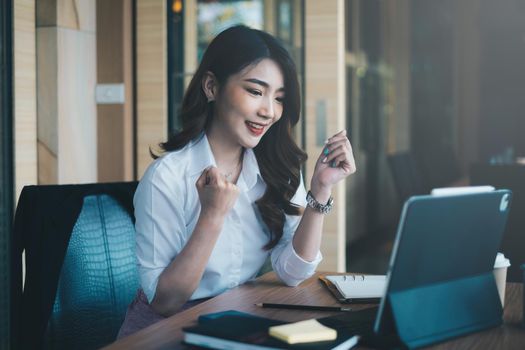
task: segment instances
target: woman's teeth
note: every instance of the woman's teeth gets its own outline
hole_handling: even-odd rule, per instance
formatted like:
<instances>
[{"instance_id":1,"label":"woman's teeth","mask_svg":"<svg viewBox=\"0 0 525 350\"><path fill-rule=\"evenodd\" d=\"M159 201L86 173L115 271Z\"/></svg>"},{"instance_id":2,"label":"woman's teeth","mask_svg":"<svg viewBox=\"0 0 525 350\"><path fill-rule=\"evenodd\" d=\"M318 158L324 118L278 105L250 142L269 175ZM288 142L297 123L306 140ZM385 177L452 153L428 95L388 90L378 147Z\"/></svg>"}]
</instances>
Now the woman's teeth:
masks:
<instances>
[{"instance_id":1,"label":"woman's teeth","mask_svg":"<svg viewBox=\"0 0 525 350\"><path fill-rule=\"evenodd\" d=\"M258 130L265 128L264 127L263 125L256 124L251 122L247 122L247 124L251 127L255 129L259 129Z\"/></svg>"}]
</instances>

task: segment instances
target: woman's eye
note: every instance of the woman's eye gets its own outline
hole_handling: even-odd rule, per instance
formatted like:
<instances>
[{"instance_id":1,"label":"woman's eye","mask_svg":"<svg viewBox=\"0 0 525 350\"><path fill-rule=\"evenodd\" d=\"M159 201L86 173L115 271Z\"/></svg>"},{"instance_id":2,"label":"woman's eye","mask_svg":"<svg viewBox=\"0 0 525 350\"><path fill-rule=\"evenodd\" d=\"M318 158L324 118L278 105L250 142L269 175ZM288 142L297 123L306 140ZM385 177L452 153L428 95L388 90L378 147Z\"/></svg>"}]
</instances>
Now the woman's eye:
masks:
<instances>
[{"instance_id":1,"label":"woman's eye","mask_svg":"<svg viewBox=\"0 0 525 350\"><path fill-rule=\"evenodd\" d=\"M262 94L259 90L251 89L247 89L247 91L251 94L258 96L261 96Z\"/></svg>"},{"instance_id":2,"label":"woman's eye","mask_svg":"<svg viewBox=\"0 0 525 350\"><path fill-rule=\"evenodd\" d=\"M277 97L276 100L277 102L282 104L284 100L284 97Z\"/></svg>"}]
</instances>

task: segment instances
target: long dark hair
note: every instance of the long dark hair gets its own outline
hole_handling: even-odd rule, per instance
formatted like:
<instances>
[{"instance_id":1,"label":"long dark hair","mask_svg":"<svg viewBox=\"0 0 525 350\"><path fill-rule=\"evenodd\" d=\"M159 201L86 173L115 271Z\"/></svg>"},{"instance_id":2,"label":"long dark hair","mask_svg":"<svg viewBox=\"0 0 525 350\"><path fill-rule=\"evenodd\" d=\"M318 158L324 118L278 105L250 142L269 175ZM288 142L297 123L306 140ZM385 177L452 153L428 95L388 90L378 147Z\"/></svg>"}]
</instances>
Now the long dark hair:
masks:
<instances>
[{"instance_id":1,"label":"long dark hair","mask_svg":"<svg viewBox=\"0 0 525 350\"><path fill-rule=\"evenodd\" d=\"M207 98L201 86L204 74L209 71L215 75L220 88L224 86L228 78L245 68L266 58L272 59L280 66L283 75L285 91L282 116L266 133L254 150L262 176L267 186L266 193L255 202L271 234L270 242L263 249L272 249L283 235L285 215L301 215L301 208L290 202L300 183L300 166L308 157L296 144L292 137L292 128L299 120L301 103L299 85L295 65L287 51L274 37L267 33L239 25L224 30L210 43L195 74L192 79L184 96L181 108L182 130L169 137L168 141L160 144L161 149L166 152L180 149L207 130L213 117L213 103L208 103Z\"/></svg>"}]
</instances>

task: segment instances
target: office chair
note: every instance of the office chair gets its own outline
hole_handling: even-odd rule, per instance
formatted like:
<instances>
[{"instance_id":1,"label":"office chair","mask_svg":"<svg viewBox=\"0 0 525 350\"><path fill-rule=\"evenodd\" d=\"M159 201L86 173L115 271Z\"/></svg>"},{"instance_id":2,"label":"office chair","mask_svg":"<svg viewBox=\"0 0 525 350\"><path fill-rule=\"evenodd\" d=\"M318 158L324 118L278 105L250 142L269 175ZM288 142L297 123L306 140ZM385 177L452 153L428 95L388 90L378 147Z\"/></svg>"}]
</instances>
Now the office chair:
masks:
<instances>
[{"instance_id":1,"label":"office chair","mask_svg":"<svg viewBox=\"0 0 525 350\"><path fill-rule=\"evenodd\" d=\"M21 195L15 219L15 253L25 249L26 259L25 287L13 300L19 302L18 316L14 316L15 348L28 349L96 349L113 342L123 321L127 307L139 288L138 273L135 258L135 237L132 200L137 182L128 183L25 187ZM19 275L15 282L22 282Z\"/></svg>"},{"instance_id":2,"label":"office chair","mask_svg":"<svg viewBox=\"0 0 525 350\"><path fill-rule=\"evenodd\" d=\"M401 153L392 154L387 156L387 161L392 174L397 193L401 204L403 204L410 196L428 193L428 187L425 183L413 154L409 152L399 152Z\"/></svg>"}]
</instances>

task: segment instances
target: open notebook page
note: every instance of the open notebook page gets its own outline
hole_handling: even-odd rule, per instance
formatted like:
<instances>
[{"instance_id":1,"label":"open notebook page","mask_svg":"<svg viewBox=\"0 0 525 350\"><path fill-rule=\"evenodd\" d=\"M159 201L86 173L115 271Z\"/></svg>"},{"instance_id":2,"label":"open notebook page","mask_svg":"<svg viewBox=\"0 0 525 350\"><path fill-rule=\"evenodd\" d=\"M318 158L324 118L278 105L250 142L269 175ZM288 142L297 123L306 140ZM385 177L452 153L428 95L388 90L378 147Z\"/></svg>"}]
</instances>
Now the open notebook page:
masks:
<instances>
[{"instance_id":1,"label":"open notebook page","mask_svg":"<svg viewBox=\"0 0 525 350\"><path fill-rule=\"evenodd\" d=\"M384 292L386 284L386 275L330 275L325 277L332 282L343 296L347 299L370 298L381 298Z\"/></svg>"}]
</instances>

